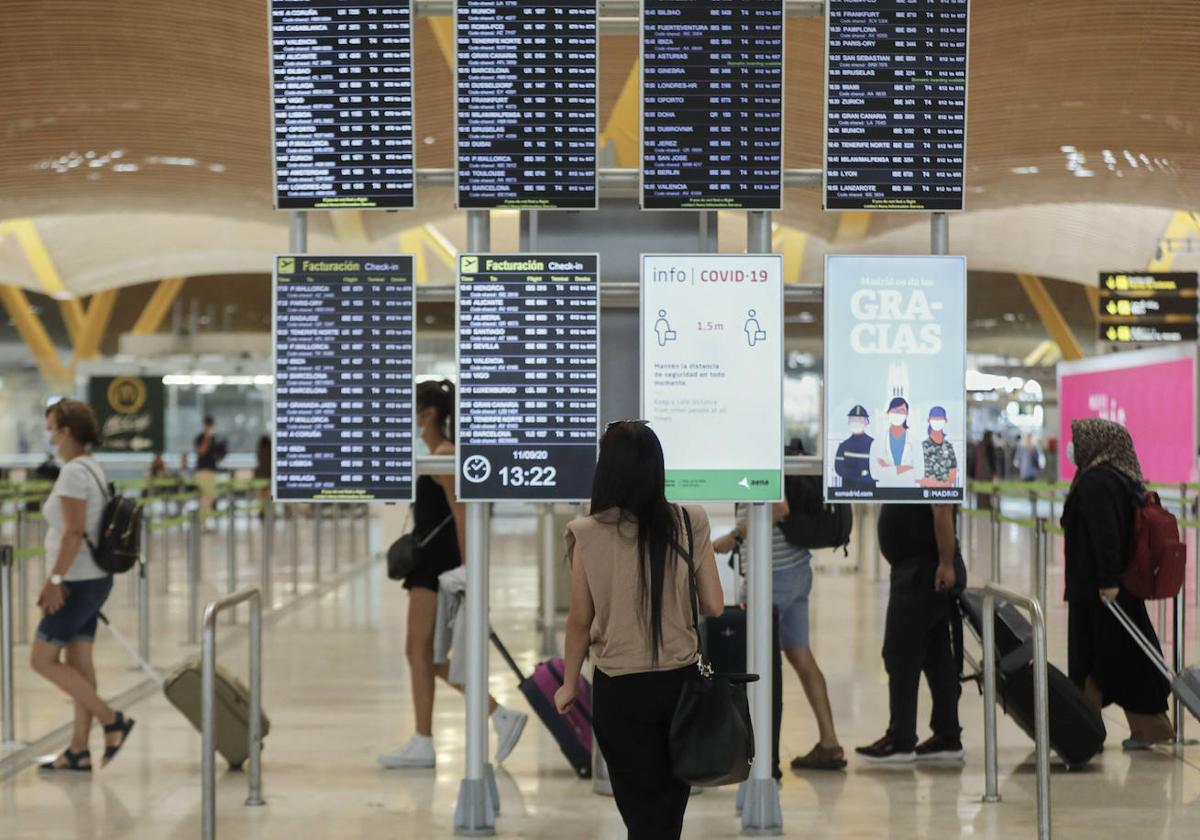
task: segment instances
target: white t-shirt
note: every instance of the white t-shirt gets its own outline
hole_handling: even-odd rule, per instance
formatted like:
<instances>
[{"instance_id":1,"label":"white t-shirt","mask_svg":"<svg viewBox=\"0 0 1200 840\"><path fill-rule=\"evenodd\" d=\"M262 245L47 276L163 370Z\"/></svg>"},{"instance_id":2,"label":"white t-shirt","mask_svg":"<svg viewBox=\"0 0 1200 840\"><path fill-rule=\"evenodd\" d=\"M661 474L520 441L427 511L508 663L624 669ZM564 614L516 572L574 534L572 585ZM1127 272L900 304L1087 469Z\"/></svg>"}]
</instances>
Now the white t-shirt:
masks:
<instances>
[{"instance_id":1,"label":"white t-shirt","mask_svg":"<svg viewBox=\"0 0 1200 840\"><path fill-rule=\"evenodd\" d=\"M45 543L46 555L50 564L56 563L65 531L65 525L61 502L62 497L86 500L86 532L93 545L98 544L101 518L107 499L105 490L101 489L101 481L107 486L107 479L100 465L90 455L81 455L64 464L42 509L47 525ZM84 581L107 577L108 573L98 567L86 542L82 542L79 550L63 578L68 581Z\"/></svg>"}]
</instances>

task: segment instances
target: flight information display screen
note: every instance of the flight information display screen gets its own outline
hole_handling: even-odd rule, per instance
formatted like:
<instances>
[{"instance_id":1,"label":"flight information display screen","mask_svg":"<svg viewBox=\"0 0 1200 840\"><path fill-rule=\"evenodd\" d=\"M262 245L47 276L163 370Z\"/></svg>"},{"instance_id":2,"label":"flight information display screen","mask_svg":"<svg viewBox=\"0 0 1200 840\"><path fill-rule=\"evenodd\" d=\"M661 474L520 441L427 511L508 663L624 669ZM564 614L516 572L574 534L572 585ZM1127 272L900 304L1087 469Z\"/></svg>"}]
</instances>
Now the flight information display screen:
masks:
<instances>
[{"instance_id":1,"label":"flight information display screen","mask_svg":"<svg viewBox=\"0 0 1200 840\"><path fill-rule=\"evenodd\" d=\"M826 101L826 142L824 172L824 206L828 210L947 211L963 210L965 176L969 0L827 0Z\"/></svg>"},{"instance_id":2,"label":"flight information display screen","mask_svg":"<svg viewBox=\"0 0 1200 840\"><path fill-rule=\"evenodd\" d=\"M597 454L599 413L599 310L598 259L597 255L461 254L457 304L459 389L456 450L458 498L465 501L576 501L590 498Z\"/></svg>"},{"instance_id":3,"label":"flight information display screen","mask_svg":"<svg viewBox=\"0 0 1200 840\"><path fill-rule=\"evenodd\" d=\"M594 209L597 204L598 61L597 0L564 0L532 3L521 0L457 0L457 201L460 208Z\"/></svg>"},{"instance_id":4,"label":"flight information display screen","mask_svg":"<svg viewBox=\"0 0 1200 840\"><path fill-rule=\"evenodd\" d=\"M278 209L333 209L412 208L415 200L415 177L411 5L404 1L270 0L273 100L275 204Z\"/></svg>"},{"instance_id":5,"label":"flight information display screen","mask_svg":"<svg viewBox=\"0 0 1200 840\"><path fill-rule=\"evenodd\" d=\"M275 371L275 440L272 448L274 497L280 500L342 501L409 500L413 497L413 370L415 305L412 256L318 256L286 255L275 258L273 328Z\"/></svg>"},{"instance_id":6,"label":"flight information display screen","mask_svg":"<svg viewBox=\"0 0 1200 840\"><path fill-rule=\"evenodd\" d=\"M783 172L784 10L783 0L644 0L642 23L642 208L672 210L736 209L773 210L782 208Z\"/></svg>"}]
</instances>

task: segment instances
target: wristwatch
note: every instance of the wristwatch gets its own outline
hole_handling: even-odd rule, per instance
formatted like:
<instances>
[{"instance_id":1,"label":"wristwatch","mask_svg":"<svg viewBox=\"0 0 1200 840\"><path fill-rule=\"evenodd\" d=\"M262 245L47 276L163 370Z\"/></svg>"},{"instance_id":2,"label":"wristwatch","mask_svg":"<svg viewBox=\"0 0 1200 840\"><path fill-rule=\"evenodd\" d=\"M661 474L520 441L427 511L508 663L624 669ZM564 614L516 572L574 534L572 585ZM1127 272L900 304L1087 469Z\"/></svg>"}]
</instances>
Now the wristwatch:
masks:
<instances>
[{"instance_id":1,"label":"wristwatch","mask_svg":"<svg viewBox=\"0 0 1200 840\"><path fill-rule=\"evenodd\" d=\"M49 579L49 582L53 585L57 586L61 586L64 580L62 575L56 574L52 574Z\"/></svg>"}]
</instances>

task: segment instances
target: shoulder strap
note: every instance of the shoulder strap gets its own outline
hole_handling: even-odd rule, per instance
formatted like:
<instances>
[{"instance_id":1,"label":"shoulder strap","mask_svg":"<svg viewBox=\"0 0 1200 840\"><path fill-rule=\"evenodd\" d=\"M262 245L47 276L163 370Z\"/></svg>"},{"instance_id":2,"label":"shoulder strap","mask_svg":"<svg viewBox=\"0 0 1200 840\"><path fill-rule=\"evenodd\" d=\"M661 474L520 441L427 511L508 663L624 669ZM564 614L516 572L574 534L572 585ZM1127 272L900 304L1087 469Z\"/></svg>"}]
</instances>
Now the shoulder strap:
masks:
<instances>
[{"instance_id":1,"label":"shoulder strap","mask_svg":"<svg viewBox=\"0 0 1200 840\"><path fill-rule=\"evenodd\" d=\"M110 494L107 487L105 486L98 473L87 464L80 461L80 465L93 477L100 489L103 497L106 503L110 498Z\"/></svg>"},{"instance_id":2,"label":"shoulder strap","mask_svg":"<svg viewBox=\"0 0 1200 840\"><path fill-rule=\"evenodd\" d=\"M687 537L687 551L680 551L688 568L688 582L693 621L693 627L697 638L698 654L701 649L701 639L699 627L698 602L698 596L693 559L694 545L692 523L686 508L681 505L680 509Z\"/></svg>"}]
</instances>

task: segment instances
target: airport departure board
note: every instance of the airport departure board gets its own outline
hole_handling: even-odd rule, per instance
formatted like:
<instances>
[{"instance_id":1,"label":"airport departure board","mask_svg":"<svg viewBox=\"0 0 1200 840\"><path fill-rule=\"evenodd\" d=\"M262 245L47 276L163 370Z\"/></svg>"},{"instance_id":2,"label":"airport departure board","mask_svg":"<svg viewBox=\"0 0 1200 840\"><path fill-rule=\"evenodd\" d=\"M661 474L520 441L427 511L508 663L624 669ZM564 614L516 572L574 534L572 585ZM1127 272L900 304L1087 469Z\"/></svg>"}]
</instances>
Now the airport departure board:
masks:
<instances>
[{"instance_id":1,"label":"airport departure board","mask_svg":"<svg viewBox=\"0 0 1200 840\"><path fill-rule=\"evenodd\" d=\"M826 101L826 132L824 204L828 210L951 211L964 209L969 0L827 0Z\"/></svg>"},{"instance_id":2,"label":"airport departure board","mask_svg":"<svg viewBox=\"0 0 1200 840\"><path fill-rule=\"evenodd\" d=\"M409 2L352 0L270 0L273 97L275 200L277 209L335 209L412 208L415 200L415 175L412 54L412 14Z\"/></svg>"},{"instance_id":3,"label":"airport departure board","mask_svg":"<svg viewBox=\"0 0 1200 840\"><path fill-rule=\"evenodd\" d=\"M784 0L644 0L642 26L642 208L662 210L695 210L718 209L776 210L783 207Z\"/></svg>"},{"instance_id":4,"label":"airport departure board","mask_svg":"<svg viewBox=\"0 0 1200 840\"><path fill-rule=\"evenodd\" d=\"M531 3L524 0L457 0L457 203L460 208L594 209L597 204L598 70L597 0L563 0Z\"/></svg>"},{"instance_id":5,"label":"airport departure board","mask_svg":"<svg viewBox=\"0 0 1200 840\"><path fill-rule=\"evenodd\" d=\"M272 450L274 498L285 501L331 501L410 500L413 495L413 372L415 299L412 256L319 256L287 255L277 257L274 278L275 438Z\"/></svg>"},{"instance_id":6,"label":"airport departure board","mask_svg":"<svg viewBox=\"0 0 1200 840\"><path fill-rule=\"evenodd\" d=\"M576 501L590 498L598 445L599 373L599 317L598 256L590 255L461 254L457 303L459 392L456 453L458 498L465 501Z\"/></svg>"}]
</instances>

